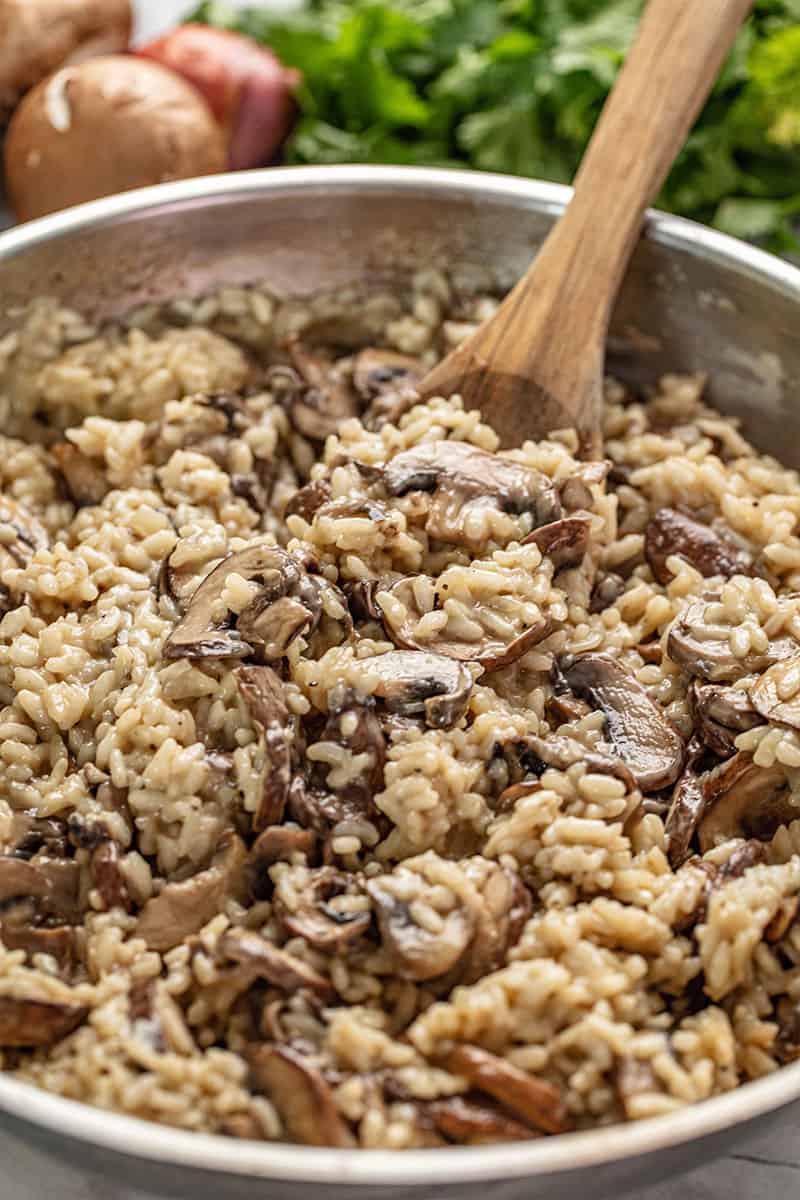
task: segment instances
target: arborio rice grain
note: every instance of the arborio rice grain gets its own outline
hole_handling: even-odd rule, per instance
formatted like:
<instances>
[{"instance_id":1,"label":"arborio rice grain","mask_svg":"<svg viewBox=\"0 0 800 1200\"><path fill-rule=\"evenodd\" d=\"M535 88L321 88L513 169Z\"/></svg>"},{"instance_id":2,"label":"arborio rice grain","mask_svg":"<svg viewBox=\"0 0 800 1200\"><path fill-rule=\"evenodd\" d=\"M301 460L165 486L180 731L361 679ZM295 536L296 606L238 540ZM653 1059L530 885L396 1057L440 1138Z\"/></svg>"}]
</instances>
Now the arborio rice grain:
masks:
<instances>
[{"instance_id":1,"label":"arborio rice grain","mask_svg":"<svg viewBox=\"0 0 800 1200\"><path fill-rule=\"evenodd\" d=\"M253 288L137 312L121 327L98 329L42 300L0 344L0 674L0 1052L5 1070L61 1095L188 1129L318 1144L396 1148L518 1139L654 1116L729 1090L800 1055L800 483L795 473L758 454L702 400L704 379L668 377L645 399L607 383L604 463L581 463L570 431L498 455L495 433L455 399L414 404L414 380L493 308L427 270L406 297L344 293L300 305Z\"/></svg>"}]
</instances>

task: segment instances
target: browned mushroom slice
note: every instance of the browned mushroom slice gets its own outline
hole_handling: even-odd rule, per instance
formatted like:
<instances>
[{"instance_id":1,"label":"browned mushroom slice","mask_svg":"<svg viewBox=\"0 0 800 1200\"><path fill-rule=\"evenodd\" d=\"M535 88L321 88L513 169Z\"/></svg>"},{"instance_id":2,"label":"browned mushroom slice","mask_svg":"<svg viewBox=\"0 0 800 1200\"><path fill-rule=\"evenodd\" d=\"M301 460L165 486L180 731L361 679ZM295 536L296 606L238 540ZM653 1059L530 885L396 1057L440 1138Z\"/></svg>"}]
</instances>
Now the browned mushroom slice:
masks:
<instances>
[{"instance_id":1,"label":"browned mushroom slice","mask_svg":"<svg viewBox=\"0 0 800 1200\"><path fill-rule=\"evenodd\" d=\"M177 605L179 612L184 613L198 587L197 581L198 565L193 561L183 567L176 567L173 563L175 548L162 562L155 583L157 596L167 596Z\"/></svg>"},{"instance_id":2,"label":"browned mushroom slice","mask_svg":"<svg viewBox=\"0 0 800 1200\"><path fill-rule=\"evenodd\" d=\"M780 998L776 1005L777 1036L775 1042L775 1052L780 1063L785 1064L796 1061L800 1056L800 1003L787 995Z\"/></svg>"},{"instance_id":3,"label":"browned mushroom slice","mask_svg":"<svg viewBox=\"0 0 800 1200\"><path fill-rule=\"evenodd\" d=\"M591 713L592 709L586 702L568 694L564 695L557 694L549 697L545 702L545 712L551 727L557 728L563 725L576 722Z\"/></svg>"},{"instance_id":4,"label":"browned mushroom slice","mask_svg":"<svg viewBox=\"0 0 800 1200\"><path fill-rule=\"evenodd\" d=\"M425 881L418 878L419 892L411 899L407 881L397 873L367 879L365 888L373 904L384 949L391 955L398 977L421 982L445 975L459 963L471 942L476 931L476 914L459 904L440 918L436 925L418 923L414 916L414 901L422 903Z\"/></svg>"},{"instance_id":5,"label":"browned mushroom slice","mask_svg":"<svg viewBox=\"0 0 800 1200\"><path fill-rule=\"evenodd\" d=\"M276 917L290 934L304 938L314 948L329 952L337 951L352 944L366 932L371 922L371 912L362 908L348 906L347 901L337 906L335 898L356 896L362 891L357 880L331 867L321 867L307 873L309 881L296 907L290 909L276 896L274 904Z\"/></svg>"},{"instance_id":6,"label":"browned mushroom slice","mask_svg":"<svg viewBox=\"0 0 800 1200\"><path fill-rule=\"evenodd\" d=\"M800 729L800 656L775 664L763 673L749 688L749 696L753 706L760 715L772 722Z\"/></svg>"},{"instance_id":7,"label":"browned mushroom slice","mask_svg":"<svg viewBox=\"0 0 800 1200\"><path fill-rule=\"evenodd\" d=\"M31 980L27 994L0 995L0 1046L27 1048L49 1046L65 1037L76 1029L88 1014L88 1008L69 999L69 989L64 988L64 1001L54 1000L52 981L48 989L37 994L35 981Z\"/></svg>"},{"instance_id":8,"label":"browned mushroom slice","mask_svg":"<svg viewBox=\"0 0 800 1200\"><path fill-rule=\"evenodd\" d=\"M353 382L357 392L364 400L369 401L388 394L395 396L408 394L415 395L415 388L425 372L425 367L418 359L385 349L367 348L359 352L353 363Z\"/></svg>"},{"instance_id":9,"label":"browned mushroom slice","mask_svg":"<svg viewBox=\"0 0 800 1200\"><path fill-rule=\"evenodd\" d=\"M402 649L428 651L462 662L476 662L488 670L494 670L513 662L553 632L554 624L547 615L527 626L521 604L519 614L497 614L487 605L476 603L471 612L470 636L448 634L447 630L428 641L422 641L416 629L423 614L418 605L416 591L418 585L441 588L441 583L423 576L403 578L390 589L389 594L398 604L384 605L378 597L385 630L393 642ZM439 605L441 592L437 589L435 605Z\"/></svg>"},{"instance_id":10,"label":"browned mushroom slice","mask_svg":"<svg viewBox=\"0 0 800 1200\"><path fill-rule=\"evenodd\" d=\"M66 970L72 963L75 953L76 928L70 925L49 926L31 925L28 913L18 922L13 909L6 908L0 926L0 940L8 950L22 949L30 957L37 954L46 954L53 958L62 970Z\"/></svg>"},{"instance_id":11,"label":"browned mushroom slice","mask_svg":"<svg viewBox=\"0 0 800 1200\"><path fill-rule=\"evenodd\" d=\"M741 658L734 654L730 646L730 629L709 620L708 609L719 602L719 594L711 593L690 602L671 627L667 642L667 652L670 659L690 674L710 682L732 683L747 675L761 672L775 663L798 656L798 642L788 635L772 639L764 652L753 651Z\"/></svg>"},{"instance_id":12,"label":"browned mushroom slice","mask_svg":"<svg viewBox=\"0 0 800 1200\"><path fill-rule=\"evenodd\" d=\"M489 509L515 514L530 513L535 527L559 520L563 515L563 509L552 481L541 472L462 442L444 440L420 445L396 455L383 469L384 483L390 495L401 496L411 491L425 491L433 493L426 526L428 534L439 541L475 547L487 541L482 522L477 520L474 531L472 518Z\"/></svg>"},{"instance_id":13,"label":"browned mushroom slice","mask_svg":"<svg viewBox=\"0 0 800 1200\"><path fill-rule=\"evenodd\" d=\"M196 933L222 910L227 897L243 897L246 893L246 850L241 840L235 834L225 834L210 866L189 879L166 883L160 892L144 905L137 924L136 935L144 939L150 949L161 951L169 950L191 935Z\"/></svg>"},{"instance_id":14,"label":"browned mushroom slice","mask_svg":"<svg viewBox=\"0 0 800 1200\"><path fill-rule=\"evenodd\" d=\"M585 517L565 517L560 520L544 525L533 531L524 539L522 544L536 544L544 557L550 558L556 569L579 564L588 550L591 521Z\"/></svg>"},{"instance_id":15,"label":"browned mushroom slice","mask_svg":"<svg viewBox=\"0 0 800 1200\"><path fill-rule=\"evenodd\" d=\"M683 740L639 682L614 659L606 655L590 653L561 660L560 667L571 689L605 714L608 737L644 792L656 791L676 781L681 771L684 759L684 745Z\"/></svg>"},{"instance_id":16,"label":"browned mushroom slice","mask_svg":"<svg viewBox=\"0 0 800 1200\"><path fill-rule=\"evenodd\" d=\"M284 516L298 515L310 525L319 508L332 499L332 492L330 483L325 478L310 483L301 488L291 497L286 506Z\"/></svg>"},{"instance_id":17,"label":"browned mushroom slice","mask_svg":"<svg viewBox=\"0 0 800 1200\"><path fill-rule=\"evenodd\" d=\"M79 919L78 897L80 870L78 863L68 859L53 858L40 854L35 860L29 861L11 856L0 856L0 904L22 897L34 901L37 914L43 917L54 917L71 924Z\"/></svg>"},{"instance_id":18,"label":"browned mushroom slice","mask_svg":"<svg viewBox=\"0 0 800 1200\"><path fill-rule=\"evenodd\" d=\"M427 1106L426 1111L441 1134L450 1141L468 1145L483 1145L506 1141L529 1140L533 1136L531 1127L515 1119L490 1100L477 1097L455 1096L433 1102Z\"/></svg>"},{"instance_id":19,"label":"browned mushroom slice","mask_svg":"<svg viewBox=\"0 0 800 1200\"><path fill-rule=\"evenodd\" d=\"M251 1046L247 1055L255 1085L266 1093L278 1111L290 1138L305 1145L341 1147L353 1147L357 1143L336 1107L332 1090L318 1069L305 1057L289 1046L269 1045Z\"/></svg>"},{"instance_id":20,"label":"browned mushroom slice","mask_svg":"<svg viewBox=\"0 0 800 1200\"><path fill-rule=\"evenodd\" d=\"M211 571L194 593L185 616L177 625L165 644L164 653L167 658L239 658L249 656L257 646L268 660L280 658L295 637L315 627L321 614L321 604L318 590L299 562L277 547L259 543L229 555ZM223 596L228 579L234 573L260 586L253 601L237 616L226 607Z\"/></svg>"},{"instance_id":21,"label":"browned mushroom slice","mask_svg":"<svg viewBox=\"0 0 800 1200\"><path fill-rule=\"evenodd\" d=\"M781 825L786 824L800 817L800 807L793 801L784 771L777 767L762 767L757 765L749 754L740 752L703 778L706 803L703 817L698 827L699 844L703 853L721 842L731 838L751 836L760 840L769 840Z\"/></svg>"},{"instance_id":22,"label":"browned mushroom slice","mask_svg":"<svg viewBox=\"0 0 800 1200\"><path fill-rule=\"evenodd\" d=\"M295 339L288 344L289 356L303 386L292 396L288 408L290 420L298 432L314 441L324 441L329 435L337 433L343 421L358 415L359 409L358 401L339 368L329 359L311 354Z\"/></svg>"},{"instance_id":23,"label":"browned mushroom slice","mask_svg":"<svg viewBox=\"0 0 800 1200\"><path fill-rule=\"evenodd\" d=\"M383 701L389 711L407 715L424 714L426 723L433 728L449 728L460 718L466 709L473 684L472 674L459 663L445 656L422 651L394 651L356 660L347 673L351 683Z\"/></svg>"},{"instance_id":24,"label":"browned mushroom slice","mask_svg":"<svg viewBox=\"0 0 800 1200\"><path fill-rule=\"evenodd\" d=\"M690 705L696 731L703 743L717 754L724 757L735 753L735 740L739 733L749 730L760 724L761 720L746 690L717 684L702 684L693 679L689 692Z\"/></svg>"},{"instance_id":25,"label":"browned mushroom slice","mask_svg":"<svg viewBox=\"0 0 800 1200\"><path fill-rule=\"evenodd\" d=\"M221 943L221 952L228 958L252 970L254 978L262 978L279 989L291 993L303 989L310 991L324 1003L330 1003L335 997L335 991L329 980L300 959L273 945L259 934L251 930L231 929L224 934Z\"/></svg>"},{"instance_id":26,"label":"browned mushroom slice","mask_svg":"<svg viewBox=\"0 0 800 1200\"><path fill-rule=\"evenodd\" d=\"M671 583L673 576L667 565L667 559L674 555L684 559L704 577L721 576L728 578L736 574L750 574L752 566L751 556L710 527L671 508L661 508L649 521L645 531L645 554L654 577L662 586Z\"/></svg>"},{"instance_id":27,"label":"browned mushroom slice","mask_svg":"<svg viewBox=\"0 0 800 1200\"><path fill-rule=\"evenodd\" d=\"M49 540L46 531L40 522L21 504L4 495L0 495L0 567L25 565L38 550L46 548Z\"/></svg>"},{"instance_id":28,"label":"browned mushroom slice","mask_svg":"<svg viewBox=\"0 0 800 1200\"><path fill-rule=\"evenodd\" d=\"M73 501L80 506L90 506L99 505L111 489L112 485L101 468L71 443L65 442L52 446L51 452L65 481L67 489Z\"/></svg>"},{"instance_id":29,"label":"browned mushroom slice","mask_svg":"<svg viewBox=\"0 0 800 1200\"><path fill-rule=\"evenodd\" d=\"M590 613L595 614L602 612L608 608L613 607L624 592L626 586L625 579L617 573L610 572L600 574L592 589L589 608Z\"/></svg>"},{"instance_id":30,"label":"browned mushroom slice","mask_svg":"<svg viewBox=\"0 0 800 1200\"><path fill-rule=\"evenodd\" d=\"M380 817L373 798L383 789L386 757L386 737L374 709L372 697L363 698L351 686L341 683L334 686L328 694L328 718L318 737L310 741L305 754L312 764L309 782L311 791L322 797L327 793L330 800L329 815L332 825L342 820L361 817L374 820ZM344 772L338 769L336 759L340 758L339 746L351 755L351 768ZM331 747L335 748L335 759L331 759ZM327 806L318 799L320 809Z\"/></svg>"},{"instance_id":31,"label":"browned mushroom slice","mask_svg":"<svg viewBox=\"0 0 800 1200\"><path fill-rule=\"evenodd\" d=\"M343 585L343 591L353 620L357 622L375 621L380 622L382 618L382 612L376 601L376 595L380 587L380 582L376 579L351 581Z\"/></svg>"},{"instance_id":32,"label":"browned mushroom slice","mask_svg":"<svg viewBox=\"0 0 800 1200\"><path fill-rule=\"evenodd\" d=\"M676 870L691 856L690 846L706 805L706 795L702 780L696 769L704 753L704 746L694 737L687 747L686 765L675 787L665 823L665 830L670 864Z\"/></svg>"},{"instance_id":33,"label":"browned mushroom slice","mask_svg":"<svg viewBox=\"0 0 800 1200\"><path fill-rule=\"evenodd\" d=\"M50 880L34 863L12 856L0 856L0 904L15 898L24 896L39 899L50 897L52 890Z\"/></svg>"},{"instance_id":34,"label":"browned mushroom slice","mask_svg":"<svg viewBox=\"0 0 800 1200\"><path fill-rule=\"evenodd\" d=\"M622 781L629 792L636 791L639 785L632 771L623 759L596 751L589 751L579 742L572 738L558 735L543 738L533 735L520 741L523 766L534 767L539 774L547 765L562 770L567 770L577 763L582 763L592 773L612 776Z\"/></svg>"},{"instance_id":35,"label":"browned mushroom slice","mask_svg":"<svg viewBox=\"0 0 800 1200\"><path fill-rule=\"evenodd\" d=\"M298 853L308 857L314 854L317 844L317 835L313 830L291 825L274 825L267 828L258 836L250 851L250 863L253 868L260 872L277 862L290 860L293 855Z\"/></svg>"},{"instance_id":36,"label":"browned mushroom slice","mask_svg":"<svg viewBox=\"0 0 800 1200\"><path fill-rule=\"evenodd\" d=\"M590 486L605 482L612 464L607 460L580 463L576 465L570 477L560 484L558 489L561 502L568 513L592 509L594 500Z\"/></svg>"},{"instance_id":37,"label":"browned mushroom slice","mask_svg":"<svg viewBox=\"0 0 800 1200\"><path fill-rule=\"evenodd\" d=\"M716 886L731 880L741 878L751 867L762 864L766 861L767 856L765 847L763 843L751 838L735 848L726 862L719 867L716 877L711 883Z\"/></svg>"},{"instance_id":38,"label":"browned mushroom slice","mask_svg":"<svg viewBox=\"0 0 800 1200\"><path fill-rule=\"evenodd\" d=\"M264 743L264 761L262 773L260 806L253 819L253 828L258 831L281 821L289 794L293 773L293 753L294 731L281 680L271 668L264 666L240 666L236 671L237 686L252 718L261 729Z\"/></svg>"},{"instance_id":39,"label":"browned mushroom slice","mask_svg":"<svg viewBox=\"0 0 800 1200\"><path fill-rule=\"evenodd\" d=\"M534 1128L550 1134L562 1133L571 1128L565 1101L555 1086L516 1067L506 1060L476 1046L458 1044L439 1058L440 1063L446 1070L467 1080L470 1086L493 1097Z\"/></svg>"},{"instance_id":40,"label":"browned mushroom slice","mask_svg":"<svg viewBox=\"0 0 800 1200\"><path fill-rule=\"evenodd\" d=\"M115 842L109 840L104 842L93 851L90 861L90 872L93 883L106 909L121 908L129 912L133 906L125 877L120 868L120 850Z\"/></svg>"},{"instance_id":41,"label":"browned mushroom slice","mask_svg":"<svg viewBox=\"0 0 800 1200\"><path fill-rule=\"evenodd\" d=\"M458 970L459 981L468 984L477 981L503 965L511 948L517 943L532 910L531 895L518 875L509 868L493 863L487 869L481 860L477 860L477 866L483 878L474 878L479 895L479 901L475 908L476 928L467 953ZM464 869L467 876L476 876L477 872L472 869L473 860L465 860Z\"/></svg>"}]
</instances>

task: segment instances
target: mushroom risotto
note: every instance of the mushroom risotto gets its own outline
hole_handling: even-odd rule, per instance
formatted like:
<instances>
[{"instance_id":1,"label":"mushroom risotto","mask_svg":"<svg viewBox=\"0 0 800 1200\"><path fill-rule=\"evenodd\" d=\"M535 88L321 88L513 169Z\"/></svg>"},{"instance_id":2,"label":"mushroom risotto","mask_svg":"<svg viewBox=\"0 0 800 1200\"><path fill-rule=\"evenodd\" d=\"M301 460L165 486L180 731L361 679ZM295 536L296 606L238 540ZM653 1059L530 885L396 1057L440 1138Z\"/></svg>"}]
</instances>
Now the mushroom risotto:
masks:
<instances>
[{"instance_id":1,"label":"mushroom risotto","mask_svg":"<svg viewBox=\"0 0 800 1200\"><path fill-rule=\"evenodd\" d=\"M668 377L646 398L607 384L604 462L581 462L572 432L499 454L494 432L455 400L415 404L419 375L493 309L427 270L406 296L345 294L299 305L255 288L138 312L121 326L99 330L44 301L0 345L0 740L0 1054L5 1071L65 1096L183 1128L328 1146L406 1147L521 1139L653 1115L727 1091L800 1055L800 496L798 475L761 455L703 401L703 379Z\"/></svg>"}]
</instances>

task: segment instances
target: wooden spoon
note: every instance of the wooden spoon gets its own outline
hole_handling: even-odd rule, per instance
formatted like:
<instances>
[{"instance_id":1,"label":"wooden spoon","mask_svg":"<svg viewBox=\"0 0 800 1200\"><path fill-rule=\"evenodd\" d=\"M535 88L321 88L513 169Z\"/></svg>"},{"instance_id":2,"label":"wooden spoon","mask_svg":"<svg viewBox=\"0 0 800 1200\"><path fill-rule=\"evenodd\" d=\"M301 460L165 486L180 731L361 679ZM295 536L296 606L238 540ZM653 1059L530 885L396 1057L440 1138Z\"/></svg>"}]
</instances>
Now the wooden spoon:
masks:
<instances>
[{"instance_id":1,"label":"wooden spoon","mask_svg":"<svg viewBox=\"0 0 800 1200\"><path fill-rule=\"evenodd\" d=\"M613 304L643 225L646 209L658 193L712 87L753 0L650 0L635 40L578 171L571 203L544 243L530 268L493 315L419 383L422 398L460 394L467 408L479 409L498 434L504 447L517 446L557 428L576 427L588 454L600 449L605 342Z\"/></svg>"}]
</instances>

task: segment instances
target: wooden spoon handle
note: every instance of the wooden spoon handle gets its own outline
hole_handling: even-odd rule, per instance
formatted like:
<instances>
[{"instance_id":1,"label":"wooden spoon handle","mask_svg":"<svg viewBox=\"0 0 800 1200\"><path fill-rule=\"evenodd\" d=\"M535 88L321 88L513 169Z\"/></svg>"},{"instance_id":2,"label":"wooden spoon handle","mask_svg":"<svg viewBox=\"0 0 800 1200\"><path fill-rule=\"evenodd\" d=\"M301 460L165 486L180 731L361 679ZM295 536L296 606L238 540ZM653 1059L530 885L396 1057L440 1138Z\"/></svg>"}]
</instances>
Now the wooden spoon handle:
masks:
<instances>
[{"instance_id":1,"label":"wooden spoon handle","mask_svg":"<svg viewBox=\"0 0 800 1200\"><path fill-rule=\"evenodd\" d=\"M646 208L656 198L708 95L710 84L716 77L754 0L650 0L615 88L604 109L575 180L575 194L563 228L563 236L581 242L581 270L578 282L590 290L592 277L599 270L607 284L609 305L613 302L639 234Z\"/></svg>"},{"instance_id":2,"label":"wooden spoon handle","mask_svg":"<svg viewBox=\"0 0 800 1200\"><path fill-rule=\"evenodd\" d=\"M565 214L551 232L528 271L489 320L441 362L419 384L422 397L460 393L467 408L479 408L499 433L502 445L517 445L527 437L541 437L552 429L575 426L587 450L596 450L600 440L605 340L612 307L641 229L646 208L654 199L705 100L753 0L650 0L636 39L600 119L576 179L574 196Z\"/></svg>"}]
</instances>

